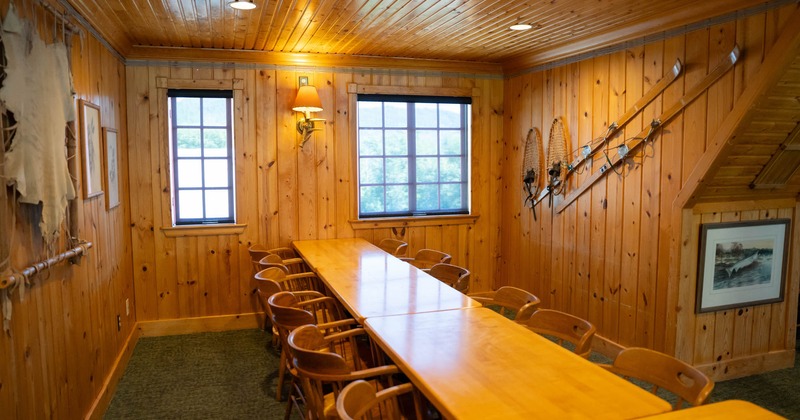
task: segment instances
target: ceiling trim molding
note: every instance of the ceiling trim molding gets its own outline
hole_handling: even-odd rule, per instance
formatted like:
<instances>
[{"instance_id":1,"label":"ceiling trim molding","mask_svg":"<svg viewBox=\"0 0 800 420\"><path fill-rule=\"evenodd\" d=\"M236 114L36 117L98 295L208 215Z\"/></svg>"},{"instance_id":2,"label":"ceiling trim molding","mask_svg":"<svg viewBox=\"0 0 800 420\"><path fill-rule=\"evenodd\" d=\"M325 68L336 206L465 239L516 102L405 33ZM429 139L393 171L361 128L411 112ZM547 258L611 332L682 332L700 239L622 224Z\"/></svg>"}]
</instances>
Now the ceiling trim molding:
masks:
<instances>
[{"instance_id":1,"label":"ceiling trim molding","mask_svg":"<svg viewBox=\"0 0 800 420\"><path fill-rule=\"evenodd\" d=\"M171 66L180 63L188 63L192 66L202 63L217 66L221 65L236 68L263 68L271 66L278 68L342 68L385 69L406 70L414 72L428 72L481 75L493 78L502 78L503 70L501 64L461 61L437 60L427 60L408 58L365 56L353 56L334 54L282 53L260 51L219 49L209 48L151 47L138 45L131 47L125 64L133 66L142 65L163 65L167 61Z\"/></svg>"}]
</instances>

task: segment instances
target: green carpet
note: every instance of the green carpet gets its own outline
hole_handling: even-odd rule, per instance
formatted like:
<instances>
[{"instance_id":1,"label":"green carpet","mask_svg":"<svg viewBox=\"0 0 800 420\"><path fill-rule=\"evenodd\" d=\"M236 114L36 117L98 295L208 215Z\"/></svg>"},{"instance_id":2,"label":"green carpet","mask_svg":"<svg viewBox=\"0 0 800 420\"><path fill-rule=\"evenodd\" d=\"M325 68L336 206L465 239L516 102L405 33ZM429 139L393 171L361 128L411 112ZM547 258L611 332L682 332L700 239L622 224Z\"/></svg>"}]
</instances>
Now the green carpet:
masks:
<instances>
[{"instance_id":1,"label":"green carpet","mask_svg":"<svg viewBox=\"0 0 800 420\"><path fill-rule=\"evenodd\" d=\"M270 346L270 337L260 329L194 334L175 336L141 338L137 344L104 419L283 419L285 403L275 401L279 354Z\"/></svg>"},{"instance_id":2,"label":"green carpet","mask_svg":"<svg viewBox=\"0 0 800 420\"><path fill-rule=\"evenodd\" d=\"M271 347L269 335L260 330L248 330L143 338L138 342L104 419L283 419L285 404L274 399L277 379L278 352ZM717 383L710 397L711 402L733 399L747 400L788 418L800 420L800 356L794 367L745 378ZM592 361L608 363L602 356L593 354ZM300 418L296 410L292 418Z\"/></svg>"}]
</instances>

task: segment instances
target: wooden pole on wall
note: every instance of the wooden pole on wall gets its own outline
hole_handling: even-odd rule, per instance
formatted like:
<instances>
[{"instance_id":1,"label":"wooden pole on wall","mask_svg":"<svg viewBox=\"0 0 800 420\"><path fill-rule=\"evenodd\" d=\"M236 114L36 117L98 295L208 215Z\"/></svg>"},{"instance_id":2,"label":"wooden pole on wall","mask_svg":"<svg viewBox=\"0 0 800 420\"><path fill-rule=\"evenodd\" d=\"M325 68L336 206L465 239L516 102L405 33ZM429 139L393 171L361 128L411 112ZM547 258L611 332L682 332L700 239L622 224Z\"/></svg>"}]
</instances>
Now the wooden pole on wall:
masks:
<instances>
[{"instance_id":1,"label":"wooden pole on wall","mask_svg":"<svg viewBox=\"0 0 800 420\"><path fill-rule=\"evenodd\" d=\"M4 160L7 130L5 130L7 119L4 107L0 107L0 125L2 144L0 144L0 181L0 211L0 226L4 232L11 232L13 229L13 222L10 218L9 204L6 184L5 179ZM5 234L0 239L0 274L6 273L10 266L10 259L11 235Z\"/></svg>"}]
</instances>

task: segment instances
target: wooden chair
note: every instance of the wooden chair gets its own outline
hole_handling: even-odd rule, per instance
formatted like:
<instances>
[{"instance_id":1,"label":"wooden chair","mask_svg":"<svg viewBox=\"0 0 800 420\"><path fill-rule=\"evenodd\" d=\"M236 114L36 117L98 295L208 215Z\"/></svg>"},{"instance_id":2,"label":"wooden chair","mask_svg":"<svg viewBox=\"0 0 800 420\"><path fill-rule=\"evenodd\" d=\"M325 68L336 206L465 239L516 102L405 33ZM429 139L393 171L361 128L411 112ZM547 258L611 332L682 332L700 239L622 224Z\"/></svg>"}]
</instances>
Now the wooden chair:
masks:
<instances>
[{"instance_id":1,"label":"wooden chair","mask_svg":"<svg viewBox=\"0 0 800 420\"><path fill-rule=\"evenodd\" d=\"M399 258L402 260L421 269L427 269L438 263L448 263L453 259L450 255L440 251L429 249L420 249L413 258Z\"/></svg>"},{"instance_id":2,"label":"wooden chair","mask_svg":"<svg viewBox=\"0 0 800 420\"><path fill-rule=\"evenodd\" d=\"M316 294L316 297L303 301L298 297L298 293L281 291L270 296L267 300L272 321L278 333L282 345L279 366L276 399L281 400L284 380L287 370L291 373L290 358L288 352L288 346L287 342L289 334L298 327L309 324L318 325L325 330L336 331L346 330L356 325L356 321L352 319L345 319L342 311L335 299L312 291L303 293L307 295ZM292 390L290 390L290 399L287 411L291 410L292 402Z\"/></svg>"},{"instance_id":3,"label":"wooden chair","mask_svg":"<svg viewBox=\"0 0 800 420\"><path fill-rule=\"evenodd\" d=\"M303 259L297 258L283 259L277 254L268 253L261 259L258 262L261 269L267 268L273 266L281 267L289 274L298 274L312 271L310 269Z\"/></svg>"},{"instance_id":4,"label":"wooden chair","mask_svg":"<svg viewBox=\"0 0 800 420\"><path fill-rule=\"evenodd\" d=\"M262 269L264 269L257 264L265 257L271 254L277 255L282 260L292 260L290 264L295 263L294 259L298 259L302 261L294 250L290 248L283 247L268 249L264 246L259 244L254 244L248 248L249 253L253 268L253 275ZM302 271L310 271L305 269Z\"/></svg>"},{"instance_id":5,"label":"wooden chair","mask_svg":"<svg viewBox=\"0 0 800 420\"><path fill-rule=\"evenodd\" d=\"M303 392L306 404L306 418L314 419L337 418L335 400L346 384L359 379L370 379L381 387L385 384L392 385L391 375L399 373L399 369L393 365L371 367L362 361L362 354L358 353L360 339L366 338L366 331L358 327L348 331L326 335L319 326L305 325L295 329L289 334L288 341L293 359L293 365L303 386ZM373 354L372 365L378 356ZM325 393L328 388L332 393Z\"/></svg>"},{"instance_id":6,"label":"wooden chair","mask_svg":"<svg viewBox=\"0 0 800 420\"><path fill-rule=\"evenodd\" d=\"M692 366L674 357L650 349L633 347L622 350L617 356L612 365L601 365L610 371L627 378L634 378L647 382L652 385L651 392L656 394L659 389L663 389L679 397L672 409L681 409L684 401L693 406L703 405L714 387L714 382L699 370Z\"/></svg>"},{"instance_id":7,"label":"wooden chair","mask_svg":"<svg viewBox=\"0 0 800 420\"><path fill-rule=\"evenodd\" d=\"M529 329L539 334L555 337L561 346L565 341L574 345L574 352L581 357L588 359L591 352L592 340L596 331L596 327L589 322L573 315L555 310L545 309L537 309L524 324Z\"/></svg>"},{"instance_id":8,"label":"wooden chair","mask_svg":"<svg viewBox=\"0 0 800 420\"><path fill-rule=\"evenodd\" d=\"M307 272L296 274L287 274L286 269L278 265L266 265L264 269L258 272L254 277L257 281L265 279L269 279L279 283L282 291L302 292L307 291L315 291L325 295L327 290L321 279L314 272Z\"/></svg>"},{"instance_id":9,"label":"wooden chair","mask_svg":"<svg viewBox=\"0 0 800 420\"><path fill-rule=\"evenodd\" d=\"M419 419L424 418L419 397L412 384L408 383L394 386L378 391L372 384L363 380L357 380L345 386L336 400L337 413L342 420L369 419L397 419L410 418ZM402 405L399 398L409 393L412 398L414 409L414 417L405 416L400 409Z\"/></svg>"},{"instance_id":10,"label":"wooden chair","mask_svg":"<svg viewBox=\"0 0 800 420\"><path fill-rule=\"evenodd\" d=\"M465 268L446 263L439 263L434 265L429 269L424 270L434 277L457 290L465 294L469 292L470 271Z\"/></svg>"},{"instance_id":11,"label":"wooden chair","mask_svg":"<svg viewBox=\"0 0 800 420\"><path fill-rule=\"evenodd\" d=\"M504 286L493 292L485 292L471 293L468 296L486 306L493 307L498 307L501 315L510 316L509 312L515 313L514 320L518 322L523 322L529 319L533 312L536 311L536 306L540 303L540 299L534 295L522 289L511 286Z\"/></svg>"},{"instance_id":12,"label":"wooden chair","mask_svg":"<svg viewBox=\"0 0 800 420\"><path fill-rule=\"evenodd\" d=\"M396 257L402 257L406 255L408 246L406 242L390 238L386 238L381 240L377 246L386 252Z\"/></svg>"}]
</instances>

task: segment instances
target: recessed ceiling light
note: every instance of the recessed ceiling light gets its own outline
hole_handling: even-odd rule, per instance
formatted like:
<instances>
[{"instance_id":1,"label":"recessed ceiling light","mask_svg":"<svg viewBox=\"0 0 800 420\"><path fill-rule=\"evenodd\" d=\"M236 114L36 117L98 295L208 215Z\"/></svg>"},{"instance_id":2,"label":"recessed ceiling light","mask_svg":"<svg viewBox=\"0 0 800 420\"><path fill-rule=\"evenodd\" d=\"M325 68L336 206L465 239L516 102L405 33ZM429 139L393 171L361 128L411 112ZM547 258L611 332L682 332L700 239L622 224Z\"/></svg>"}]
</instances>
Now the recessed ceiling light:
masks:
<instances>
[{"instance_id":1,"label":"recessed ceiling light","mask_svg":"<svg viewBox=\"0 0 800 420\"><path fill-rule=\"evenodd\" d=\"M532 25L528 24L516 24L509 27L511 28L509 29L519 31L528 30L532 28Z\"/></svg>"},{"instance_id":2,"label":"recessed ceiling light","mask_svg":"<svg viewBox=\"0 0 800 420\"><path fill-rule=\"evenodd\" d=\"M250 0L233 0L228 3L230 7L235 9L242 10L248 10L255 9L257 5Z\"/></svg>"}]
</instances>

